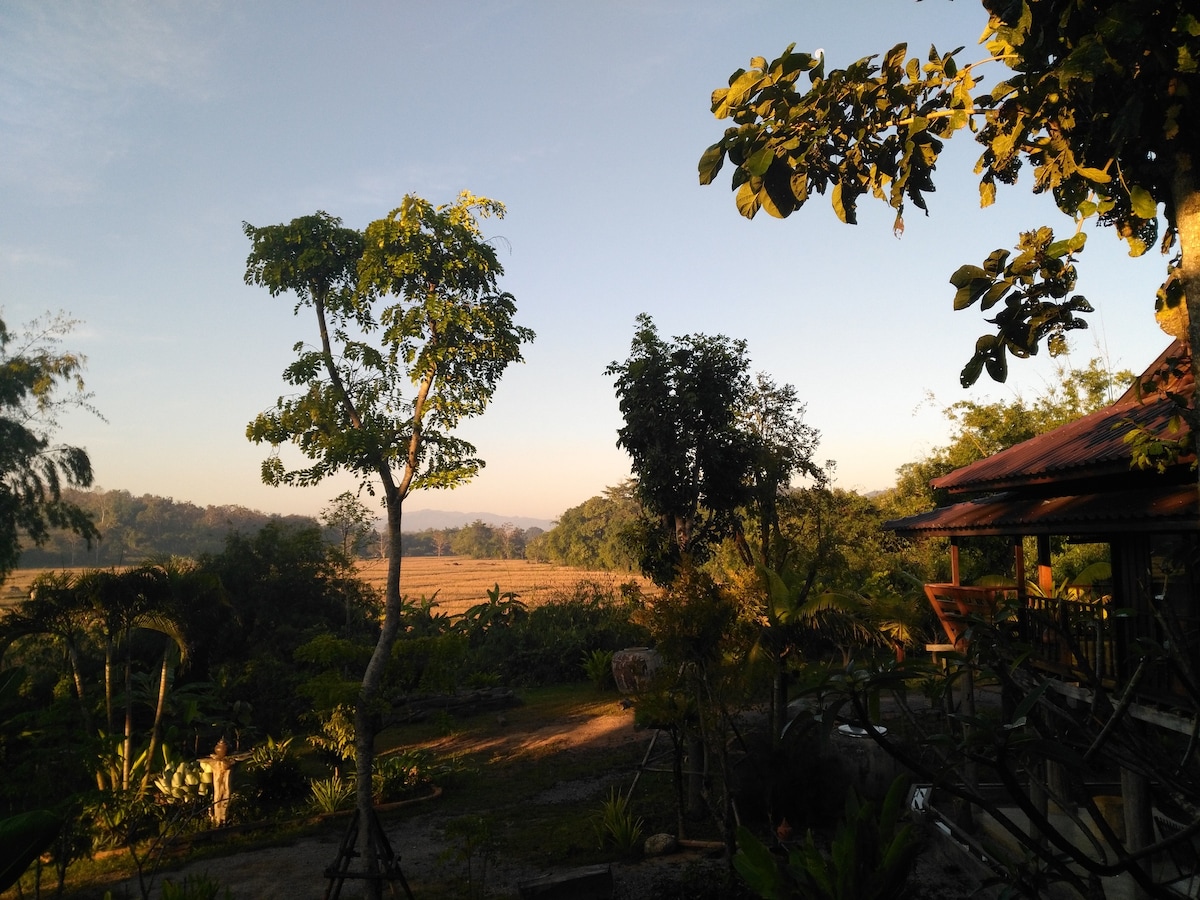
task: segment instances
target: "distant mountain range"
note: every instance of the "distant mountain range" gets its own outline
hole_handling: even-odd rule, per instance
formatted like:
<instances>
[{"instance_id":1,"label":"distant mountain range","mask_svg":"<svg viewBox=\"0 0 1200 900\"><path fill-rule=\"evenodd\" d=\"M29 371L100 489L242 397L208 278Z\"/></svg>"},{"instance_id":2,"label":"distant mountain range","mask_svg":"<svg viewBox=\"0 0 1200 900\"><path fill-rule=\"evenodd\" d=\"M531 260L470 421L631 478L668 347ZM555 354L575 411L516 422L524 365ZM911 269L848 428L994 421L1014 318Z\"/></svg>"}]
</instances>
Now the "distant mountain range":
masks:
<instances>
[{"instance_id":1,"label":"distant mountain range","mask_svg":"<svg viewBox=\"0 0 1200 900\"><path fill-rule=\"evenodd\" d=\"M510 523L523 531L533 527L548 531L552 526L554 520L515 516L507 516L486 512L458 512L423 509L417 510L405 509L403 513L402 532L418 532L432 529L455 528L470 524L478 520L492 526L498 526Z\"/></svg>"}]
</instances>

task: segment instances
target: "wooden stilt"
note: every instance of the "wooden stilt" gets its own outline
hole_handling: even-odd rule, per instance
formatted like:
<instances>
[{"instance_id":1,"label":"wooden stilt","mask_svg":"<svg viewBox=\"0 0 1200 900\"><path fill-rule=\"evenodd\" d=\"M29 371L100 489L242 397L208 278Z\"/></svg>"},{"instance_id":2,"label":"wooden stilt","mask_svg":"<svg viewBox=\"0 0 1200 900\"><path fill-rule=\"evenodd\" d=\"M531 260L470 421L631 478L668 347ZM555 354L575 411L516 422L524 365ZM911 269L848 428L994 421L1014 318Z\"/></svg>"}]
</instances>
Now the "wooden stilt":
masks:
<instances>
[{"instance_id":1,"label":"wooden stilt","mask_svg":"<svg viewBox=\"0 0 1200 900\"><path fill-rule=\"evenodd\" d=\"M377 872L351 871L352 860L363 855L356 850L360 827L360 815L356 808L335 860L324 872L329 882L323 900L338 900L344 883L347 879L388 882L392 896L397 896L396 885L398 881L408 900L415 900L401 869L398 858L392 848L374 810L370 811L367 839L379 864Z\"/></svg>"}]
</instances>

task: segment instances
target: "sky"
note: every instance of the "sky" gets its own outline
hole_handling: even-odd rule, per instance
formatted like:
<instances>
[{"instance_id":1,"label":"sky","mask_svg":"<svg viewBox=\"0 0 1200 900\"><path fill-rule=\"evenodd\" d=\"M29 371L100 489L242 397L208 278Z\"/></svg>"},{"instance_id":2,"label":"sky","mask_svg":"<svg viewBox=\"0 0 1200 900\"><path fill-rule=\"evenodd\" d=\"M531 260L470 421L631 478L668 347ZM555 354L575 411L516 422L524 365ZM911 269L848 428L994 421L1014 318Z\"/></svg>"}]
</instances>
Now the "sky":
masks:
<instances>
[{"instance_id":1,"label":"sky","mask_svg":"<svg viewBox=\"0 0 1200 900\"><path fill-rule=\"evenodd\" d=\"M0 316L11 327L60 310L78 322L64 345L87 355L86 384L101 418L78 411L62 418L57 438L89 450L98 487L285 514L315 514L355 481L343 476L311 488L265 487L259 469L268 449L245 439L246 425L287 390L281 376L296 343L316 338L311 312L244 283L247 223L269 226L323 209L356 229L388 214L407 193L448 204L464 189L505 203L508 216L483 223L506 269L500 285L517 298L517 322L537 332L522 364L509 369L487 413L460 428L488 465L470 485L412 496L405 507L552 519L629 476L628 459L615 443L621 419L607 365L627 358L637 314L649 313L664 337L701 332L745 340L753 369L796 387L841 487L867 492L891 486L897 468L947 442L943 407L960 399L999 400L1036 396L1054 377L1046 355L1013 366L1008 384L961 389L957 375L987 326L978 310L953 312L949 274L1045 223L1067 234L1074 226L1024 182L1000 190L996 206L980 211L972 168L978 149L965 134L950 141L939 165L928 217L910 209L903 238L892 236L892 211L864 198L858 226L843 226L820 196L786 220L741 218L733 204L728 167L712 186L699 186L696 162L727 126L710 113L710 94L755 55L773 59L789 45L824 52L831 68L908 41L911 55L964 46L970 60L987 17L973 0L485 0L310 2L8 0L0 8ZM1082 255L1079 290L1097 307L1090 330L1075 333L1069 362L1082 366L1093 356L1141 372L1167 344L1151 313L1166 262L1155 252L1134 260L1110 233L1099 232Z\"/></svg>"}]
</instances>

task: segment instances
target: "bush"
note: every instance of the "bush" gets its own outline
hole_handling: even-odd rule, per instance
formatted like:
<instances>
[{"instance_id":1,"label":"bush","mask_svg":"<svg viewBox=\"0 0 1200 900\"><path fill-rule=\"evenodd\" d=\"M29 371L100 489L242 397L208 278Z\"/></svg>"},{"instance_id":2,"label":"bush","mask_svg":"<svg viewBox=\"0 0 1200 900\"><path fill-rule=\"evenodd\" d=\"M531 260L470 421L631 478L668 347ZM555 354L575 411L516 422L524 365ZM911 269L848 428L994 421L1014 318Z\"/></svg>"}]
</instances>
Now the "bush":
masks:
<instances>
[{"instance_id":1,"label":"bush","mask_svg":"<svg viewBox=\"0 0 1200 900\"><path fill-rule=\"evenodd\" d=\"M617 590L594 581L584 580L533 609L520 621L505 629L486 633L473 657L480 666L499 673L506 683L534 685L580 681L585 675L578 662L585 654L647 643L648 636L645 630L633 621L633 614L640 605L640 596L634 591Z\"/></svg>"},{"instance_id":2,"label":"bush","mask_svg":"<svg viewBox=\"0 0 1200 900\"><path fill-rule=\"evenodd\" d=\"M604 801L594 821L594 825L600 849L611 847L626 858L633 858L641 854L644 820L633 813L628 796L622 795L616 788L612 788Z\"/></svg>"},{"instance_id":3,"label":"bush","mask_svg":"<svg viewBox=\"0 0 1200 900\"><path fill-rule=\"evenodd\" d=\"M344 781L336 774L329 778L321 780L314 780L310 782L310 804L315 811L322 814L335 812L349 808L354 797L355 789L352 781Z\"/></svg>"},{"instance_id":4,"label":"bush","mask_svg":"<svg viewBox=\"0 0 1200 900\"><path fill-rule=\"evenodd\" d=\"M584 653L581 665L587 677L598 690L605 690L615 687L615 680L612 667L614 654L614 650L594 650Z\"/></svg>"},{"instance_id":5,"label":"bush","mask_svg":"<svg viewBox=\"0 0 1200 900\"><path fill-rule=\"evenodd\" d=\"M245 774L238 792L242 802L247 806L246 814L257 818L276 810L285 810L303 800L307 790L307 784L301 772L299 762L291 746L293 738L288 737L277 742L269 736L265 743L253 749L245 765Z\"/></svg>"}]
</instances>

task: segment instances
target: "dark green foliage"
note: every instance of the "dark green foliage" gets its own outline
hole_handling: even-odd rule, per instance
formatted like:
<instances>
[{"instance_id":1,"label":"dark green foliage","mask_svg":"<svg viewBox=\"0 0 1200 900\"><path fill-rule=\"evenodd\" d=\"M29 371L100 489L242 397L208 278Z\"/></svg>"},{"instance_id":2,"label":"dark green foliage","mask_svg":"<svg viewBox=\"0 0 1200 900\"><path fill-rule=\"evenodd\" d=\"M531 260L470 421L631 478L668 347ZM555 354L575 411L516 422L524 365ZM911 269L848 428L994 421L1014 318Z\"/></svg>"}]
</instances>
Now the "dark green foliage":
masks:
<instances>
[{"instance_id":1,"label":"dark green foliage","mask_svg":"<svg viewBox=\"0 0 1200 900\"><path fill-rule=\"evenodd\" d=\"M0 891L5 891L17 881L30 863L52 845L63 824L59 817L46 810L36 810L0 820Z\"/></svg>"},{"instance_id":2,"label":"dark green foliage","mask_svg":"<svg viewBox=\"0 0 1200 900\"><path fill-rule=\"evenodd\" d=\"M291 746L293 739L287 738L277 741L269 736L265 742L254 748L249 759L244 763L238 777L239 813L246 818L257 819L272 812L290 808L304 800L308 792L308 784L301 771L299 762Z\"/></svg>"},{"instance_id":3,"label":"dark green foliage","mask_svg":"<svg viewBox=\"0 0 1200 900\"><path fill-rule=\"evenodd\" d=\"M289 658L296 648L318 633L361 627L374 598L364 585L331 555L318 526L291 527L271 522L255 535L231 534L222 553L203 558L202 564L220 578L228 594L237 625L227 637L238 644L227 655L234 656L268 652Z\"/></svg>"},{"instance_id":4,"label":"dark green foliage","mask_svg":"<svg viewBox=\"0 0 1200 900\"><path fill-rule=\"evenodd\" d=\"M15 567L20 557L22 544L44 545L53 529L66 529L90 544L100 534L88 513L62 496L64 487L89 487L94 479L88 454L81 448L52 443L56 412L67 406L89 407L80 373L85 360L77 354L59 351L58 343L74 323L60 317L44 323L31 322L25 335L12 334L0 318L0 579ZM58 393L64 388L74 388L74 394L64 398Z\"/></svg>"},{"instance_id":5,"label":"dark green foliage","mask_svg":"<svg viewBox=\"0 0 1200 900\"><path fill-rule=\"evenodd\" d=\"M315 525L313 517L271 515L234 505L200 507L193 503L147 494L136 497L126 490L89 491L65 488L62 498L81 509L97 523L101 537L89 547L70 531L53 530L44 546L24 548L20 563L22 567L48 567L89 565L100 567L129 565L169 556L192 558L220 552L228 535L235 532L250 536L271 521L290 527Z\"/></svg>"},{"instance_id":6,"label":"dark green foliage","mask_svg":"<svg viewBox=\"0 0 1200 900\"><path fill-rule=\"evenodd\" d=\"M211 669L206 678L216 683L220 696L250 704L255 727L277 733L293 730L310 704L300 689L306 674L294 664L297 650L322 634L361 639L373 634L368 616L375 601L372 591L343 566L339 554L324 541L318 526L291 527L271 522L253 537L234 533L227 538L224 552L203 558L201 566L221 579L229 600L229 612L214 630L206 632L204 644ZM342 661L337 668L344 669L350 662Z\"/></svg>"},{"instance_id":7,"label":"dark green foliage","mask_svg":"<svg viewBox=\"0 0 1200 900\"><path fill-rule=\"evenodd\" d=\"M588 679L598 690L607 690L615 687L615 681L612 668L614 651L597 649L589 652L585 652L581 661L581 666Z\"/></svg>"},{"instance_id":8,"label":"dark green foliage","mask_svg":"<svg viewBox=\"0 0 1200 900\"><path fill-rule=\"evenodd\" d=\"M444 633L446 634L401 636L393 647L392 660L386 674L386 685L400 695L411 693L449 693L462 686L462 675L473 667L474 659L469 650L469 639L463 633Z\"/></svg>"},{"instance_id":9,"label":"dark green foliage","mask_svg":"<svg viewBox=\"0 0 1200 900\"><path fill-rule=\"evenodd\" d=\"M605 490L603 495L590 498L585 503L567 510L560 515L554 527L530 542L527 548L527 558L579 568L622 571L633 571L639 565L633 537L640 517L640 505L635 495L636 489L633 482L627 481L622 484Z\"/></svg>"},{"instance_id":10,"label":"dark green foliage","mask_svg":"<svg viewBox=\"0 0 1200 900\"><path fill-rule=\"evenodd\" d=\"M694 334L663 341L649 315L641 314L627 361L610 363L605 374L613 376L624 424L618 431L618 445L628 453L637 483L637 496L647 516L639 560L642 571L661 585L669 584L681 563L703 564L720 541L738 531L737 510L750 501L753 492L747 476L756 456L756 441L739 424L742 399L750 390L745 342L721 336Z\"/></svg>"},{"instance_id":11,"label":"dark green foliage","mask_svg":"<svg viewBox=\"0 0 1200 900\"><path fill-rule=\"evenodd\" d=\"M598 649L611 650L646 644L648 633L633 621L633 614L641 606L640 597L632 587L620 596L596 582L580 581L570 593L564 593L532 609L518 626L487 637L478 651L508 683L532 685L579 681L585 676L579 662L584 653Z\"/></svg>"},{"instance_id":12,"label":"dark green foliage","mask_svg":"<svg viewBox=\"0 0 1200 900\"><path fill-rule=\"evenodd\" d=\"M743 826L737 832L738 853L734 858L734 867L754 892L767 900L892 900L902 896L919 845L912 825L901 822L908 782L899 777L893 784L881 807L862 801L854 791L848 795L844 818L827 853L820 851L810 831L803 843L787 852L786 863Z\"/></svg>"},{"instance_id":13,"label":"dark green foliage","mask_svg":"<svg viewBox=\"0 0 1200 900\"><path fill-rule=\"evenodd\" d=\"M1200 33L1193 0L1170 0L1149 4L1139 0L1032 0L1004 3L984 1L986 58L960 60L964 48L909 57L906 43L840 68L827 68L824 54L795 53L793 44L771 63L758 56L712 93L711 112L731 125L699 159L700 184L711 184L728 158L738 211L749 218L761 210L785 218L818 194L828 194L837 217L854 225L859 198L873 195L896 211L894 230L903 231L906 204L925 211L944 141L965 129L983 148L975 166L982 207L994 203L998 183L1015 184L1023 165L1032 169L1032 191L1047 194L1072 221L1073 235L1056 241L1048 227L1022 233L1011 265L1007 248L994 251L982 265L961 266L952 277L958 310L979 304L993 330L980 336L960 378L966 386L985 372L1000 382L1007 376L1007 357L1034 356L1044 340L1052 356L1066 350L1065 334L1085 325L1078 314L1092 311L1084 297L1075 294L1075 258L1084 248L1086 219L1111 228L1137 257L1156 243L1163 222L1162 252L1177 251L1156 301L1158 313L1187 302L1191 344L1200 343L1200 267L1193 262L1200 183L1195 176L1200 117L1196 112Z\"/></svg>"}]
</instances>

